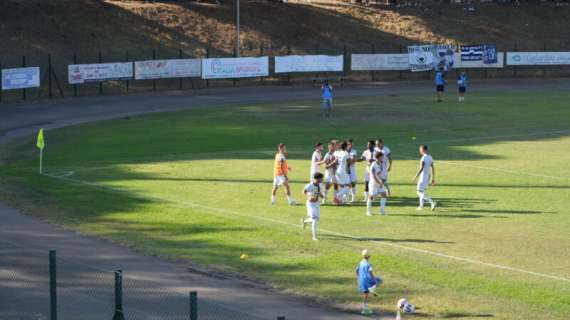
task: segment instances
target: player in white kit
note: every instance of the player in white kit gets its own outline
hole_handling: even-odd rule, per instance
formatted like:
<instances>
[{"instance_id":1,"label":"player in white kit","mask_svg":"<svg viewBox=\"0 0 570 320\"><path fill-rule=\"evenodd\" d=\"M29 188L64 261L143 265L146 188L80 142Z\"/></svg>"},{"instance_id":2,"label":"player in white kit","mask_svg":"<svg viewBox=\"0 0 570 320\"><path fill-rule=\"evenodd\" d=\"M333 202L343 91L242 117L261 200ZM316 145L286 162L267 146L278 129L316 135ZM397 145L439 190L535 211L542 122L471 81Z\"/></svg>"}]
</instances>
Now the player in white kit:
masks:
<instances>
[{"instance_id":1,"label":"player in white kit","mask_svg":"<svg viewBox=\"0 0 570 320\"><path fill-rule=\"evenodd\" d=\"M425 201L431 204L431 210L434 211L436 207L437 203L425 194L429 185L435 185L435 169L432 156L428 152L428 145L420 145L419 150L420 155L422 156L420 162L420 167L418 171L412 180L412 183L416 181L419 176L420 178L417 184L417 194L419 198L419 205L417 210L422 210ZM431 184L430 181L430 168L431 170Z\"/></svg>"},{"instance_id":2,"label":"player in white kit","mask_svg":"<svg viewBox=\"0 0 570 320\"><path fill-rule=\"evenodd\" d=\"M368 197L369 190L370 166L374 161L374 157L375 143L373 140L369 140L367 144L367 149L363 152L361 157L358 161L365 161L365 166L364 185L365 189L364 194L364 201L367 201Z\"/></svg>"},{"instance_id":3,"label":"player in white kit","mask_svg":"<svg viewBox=\"0 0 570 320\"><path fill-rule=\"evenodd\" d=\"M306 204L307 212L307 218L302 218L301 224L304 230L306 224L311 223L312 227L312 239L317 241L317 224L320 217L320 205L319 198L323 197L321 186L323 178L323 174L319 173L315 173L312 182L306 185L304 189L304 193L307 198Z\"/></svg>"},{"instance_id":4,"label":"player in white kit","mask_svg":"<svg viewBox=\"0 0 570 320\"><path fill-rule=\"evenodd\" d=\"M376 142L376 146L375 150L381 151L383 154L383 170L382 175L381 177L388 195L389 196L391 192L388 182L388 174L391 170L392 166L392 162L391 153L390 149L384 144L383 139L377 139Z\"/></svg>"},{"instance_id":5,"label":"player in white kit","mask_svg":"<svg viewBox=\"0 0 570 320\"><path fill-rule=\"evenodd\" d=\"M382 181L381 177L383 161L383 156L382 152L376 152L374 156L376 160L370 165L369 192L367 202L367 210L366 214L369 216L372 216L371 210L372 208L372 203L375 198L380 197L380 214L383 215L385 214L385 209L387 194Z\"/></svg>"},{"instance_id":6,"label":"player in white kit","mask_svg":"<svg viewBox=\"0 0 570 320\"><path fill-rule=\"evenodd\" d=\"M356 189L357 181L356 162L358 161L357 156L357 151L353 149L353 141L352 139L348 139L348 146L347 150L349 154L350 160L349 172L350 180L350 189L351 201L349 202L353 202L356 201Z\"/></svg>"},{"instance_id":7,"label":"player in white kit","mask_svg":"<svg viewBox=\"0 0 570 320\"><path fill-rule=\"evenodd\" d=\"M336 170L336 164L334 155L336 148L336 141L331 141L328 146L328 153L324 156L323 161L325 161L326 170L324 179L325 187L324 196L322 200L322 204L325 204L328 192L333 185L335 192L338 187L335 174Z\"/></svg>"},{"instance_id":8,"label":"player in white kit","mask_svg":"<svg viewBox=\"0 0 570 320\"><path fill-rule=\"evenodd\" d=\"M324 158L322 153L323 151L323 143L319 142L314 145L315 149L312 155L311 160L310 177L309 181L312 181L315 173L320 173L320 166L326 162L322 159Z\"/></svg>"},{"instance_id":9,"label":"player in white kit","mask_svg":"<svg viewBox=\"0 0 570 320\"><path fill-rule=\"evenodd\" d=\"M348 141L343 141L340 145L340 149L334 153L336 165L336 170L335 174L337 182L339 189L336 194L336 200L337 204L344 204L346 201L349 192L350 182L349 167L350 169L350 156L347 150L348 146Z\"/></svg>"}]
</instances>

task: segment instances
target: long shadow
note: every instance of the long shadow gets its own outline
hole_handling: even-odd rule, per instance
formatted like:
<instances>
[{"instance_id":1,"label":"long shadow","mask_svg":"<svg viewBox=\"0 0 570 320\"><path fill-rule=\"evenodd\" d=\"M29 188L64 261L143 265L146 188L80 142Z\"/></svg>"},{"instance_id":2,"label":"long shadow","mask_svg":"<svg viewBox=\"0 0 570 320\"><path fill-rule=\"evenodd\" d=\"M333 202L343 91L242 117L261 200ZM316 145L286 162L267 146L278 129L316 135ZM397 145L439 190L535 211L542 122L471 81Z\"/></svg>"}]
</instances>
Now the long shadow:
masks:
<instances>
[{"instance_id":1,"label":"long shadow","mask_svg":"<svg viewBox=\"0 0 570 320\"><path fill-rule=\"evenodd\" d=\"M319 237L328 240L339 240L362 241L375 241L380 242L403 243L429 243L448 244L452 244L456 242L441 241L426 239L397 239L377 237L350 237L339 235L323 234Z\"/></svg>"}]
</instances>

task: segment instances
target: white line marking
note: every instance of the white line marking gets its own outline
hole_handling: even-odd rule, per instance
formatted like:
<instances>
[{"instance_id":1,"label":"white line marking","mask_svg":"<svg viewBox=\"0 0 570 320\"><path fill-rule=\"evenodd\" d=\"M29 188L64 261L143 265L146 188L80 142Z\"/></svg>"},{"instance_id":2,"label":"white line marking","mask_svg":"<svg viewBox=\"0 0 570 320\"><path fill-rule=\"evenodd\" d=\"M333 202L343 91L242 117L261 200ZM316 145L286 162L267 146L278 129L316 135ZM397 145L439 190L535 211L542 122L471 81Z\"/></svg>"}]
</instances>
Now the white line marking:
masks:
<instances>
[{"instance_id":1,"label":"white line marking","mask_svg":"<svg viewBox=\"0 0 570 320\"><path fill-rule=\"evenodd\" d=\"M545 175L536 173L526 172L506 169L493 167L473 165L464 163L461 163L444 160L438 160L433 162L455 165L474 168L505 173L535 177L559 180L570 180L570 177L556 176ZM403 155L395 155L394 157L398 158L411 159L416 159L420 157L415 157Z\"/></svg>"},{"instance_id":2,"label":"white line marking","mask_svg":"<svg viewBox=\"0 0 570 320\"><path fill-rule=\"evenodd\" d=\"M433 251L416 248L374 240L369 240L370 242L400 249L449 259L474 264L520 273L532 275L539 277L562 281L570 283L570 279L558 276L546 274L492 263L485 262L467 258L453 256ZM174 200L151 196L144 196L145 198L178 205L184 208L197 208L209 211L212 214L227 218L228 215L237 216L269 222L275 224L285 225L291 227L300 228L298 225L283 221L269 218L259 215L250 215L230 210L217 208L194 203L190 202ZM97 183L66 177L47 175L46 176L61 180L102 189L108 191L120 193L128 193L127 191L114 187L107 186ZM358 237L325 229L318 229L322 233L340 236L356 240L362 240L367 238Z\"/></svg>"}]
</instances>

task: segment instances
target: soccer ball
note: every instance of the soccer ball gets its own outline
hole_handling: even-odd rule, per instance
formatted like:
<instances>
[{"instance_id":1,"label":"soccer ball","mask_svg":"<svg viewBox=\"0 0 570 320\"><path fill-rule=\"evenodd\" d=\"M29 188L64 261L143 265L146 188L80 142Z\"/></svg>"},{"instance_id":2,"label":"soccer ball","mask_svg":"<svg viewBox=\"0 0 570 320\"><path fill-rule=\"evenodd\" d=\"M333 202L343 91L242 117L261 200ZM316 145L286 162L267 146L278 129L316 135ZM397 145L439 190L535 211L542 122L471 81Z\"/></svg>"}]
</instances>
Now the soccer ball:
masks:
<instances>
[{"instance_id":1,"label":"soccer ball","mask_svg":"<svg viewBox=\"0 0 570 320\"><path fill-rule=\"evenodd\" d=\"M407 303L406 303L403 308L403 312L408 313L413 313L415 310L415 306L413 304Z\"/></svg>"},{"instance_id":2,"label":"soccer ball","mask_svg":"<svg viewBox=\"0 0 570 320\"><path fill-rule=\"evenodd\" d=\"M397 304L397 308L401 310L403 310L406 304L407 306L408 302L405 298L401 298L398 302Z\"/></svg>"}]
</instances>

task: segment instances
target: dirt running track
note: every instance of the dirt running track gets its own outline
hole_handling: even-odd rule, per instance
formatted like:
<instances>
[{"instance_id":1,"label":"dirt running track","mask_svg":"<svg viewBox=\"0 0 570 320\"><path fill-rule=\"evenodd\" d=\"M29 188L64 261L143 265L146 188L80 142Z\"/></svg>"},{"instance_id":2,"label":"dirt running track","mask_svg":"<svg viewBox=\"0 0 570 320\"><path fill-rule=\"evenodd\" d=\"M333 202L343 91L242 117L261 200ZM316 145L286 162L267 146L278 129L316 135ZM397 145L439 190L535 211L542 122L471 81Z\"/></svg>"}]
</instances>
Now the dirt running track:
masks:
<instances>
[{"instance_id":1,"label":"dirt running track","mask_svg":"<svg viewBox=\"0 0 570 320\"><path fill-rule=\"evenodd\" d=\"M302 298L279 293L249 281L210 274L183 262L164 261L103 240L85 236L41 221L0 203L0 319L49 319L49 307L47 273L47 250L58 250L58 266L60 319L112 319L113 270L122 269L125 273L125 308L127 319L187 319L188 307L188 292L195 289L199 292L199 319L274 319L278 316L284 316L288 319L364 319L358 314L327 309ZM40 127L51 129L82 123L147 113L189 109L196 106L216 106L270 101L274 102L313 99L317 109L320 103L318 87L253 87L244 88L214 89L80 98L5 105L0 105L0 143L34 134ZM414 83L364 84L336 88L335 97L377 96L415 92L433 92L431 81ZM569 80L494 80L472 85L470 91L486 91L564 89L570 88ZM385 314L383 318L393 320L393 315Z\"/></svg>"}]
</instances>

